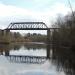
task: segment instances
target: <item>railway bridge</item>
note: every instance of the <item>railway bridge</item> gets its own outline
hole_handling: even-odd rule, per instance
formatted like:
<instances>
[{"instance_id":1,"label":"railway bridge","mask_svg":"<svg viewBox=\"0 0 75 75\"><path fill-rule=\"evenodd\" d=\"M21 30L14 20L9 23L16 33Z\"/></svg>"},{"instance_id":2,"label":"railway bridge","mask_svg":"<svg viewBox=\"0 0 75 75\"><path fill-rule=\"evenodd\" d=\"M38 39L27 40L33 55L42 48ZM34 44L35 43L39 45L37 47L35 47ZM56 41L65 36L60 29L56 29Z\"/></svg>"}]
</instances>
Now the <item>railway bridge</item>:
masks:
<instances>
[{"instance_id":1,"label":"railway bridge","mask_svg":"<svg viewBox=\"0 0 75 75\"><path fill-rule=\"evenodd\" d=\"M46 30L47 32L47 44L50 44L51 43L51 39L50 35L51 37L51 32L59 29L60 28L49 28L45 23L41 22L14 22L10 23L8 27L4 30L6 33L6 35L9 35L10 30Z\"/></svg>"}]
</instances>

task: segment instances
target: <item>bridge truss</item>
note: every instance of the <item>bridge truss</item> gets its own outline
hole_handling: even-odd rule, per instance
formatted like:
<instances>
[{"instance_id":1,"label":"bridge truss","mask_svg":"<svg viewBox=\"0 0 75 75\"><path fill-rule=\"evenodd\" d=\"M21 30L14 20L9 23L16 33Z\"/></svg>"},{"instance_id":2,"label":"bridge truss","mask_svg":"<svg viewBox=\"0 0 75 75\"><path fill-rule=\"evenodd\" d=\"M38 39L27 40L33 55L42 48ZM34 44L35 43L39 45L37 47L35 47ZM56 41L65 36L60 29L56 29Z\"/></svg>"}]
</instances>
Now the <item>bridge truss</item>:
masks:
<instances>
[{"instance_id":1,"label":"bridge truss","mask_svg":"<svg viewBox=\"0 0 75 75\"><path fill-rule=\"evenodd\" d=\"M48 28L46 24L42 22L12 22L14 23L10 23L9 26L5 29L8 30L47 30Z\"/></svg>"}]
</instances>

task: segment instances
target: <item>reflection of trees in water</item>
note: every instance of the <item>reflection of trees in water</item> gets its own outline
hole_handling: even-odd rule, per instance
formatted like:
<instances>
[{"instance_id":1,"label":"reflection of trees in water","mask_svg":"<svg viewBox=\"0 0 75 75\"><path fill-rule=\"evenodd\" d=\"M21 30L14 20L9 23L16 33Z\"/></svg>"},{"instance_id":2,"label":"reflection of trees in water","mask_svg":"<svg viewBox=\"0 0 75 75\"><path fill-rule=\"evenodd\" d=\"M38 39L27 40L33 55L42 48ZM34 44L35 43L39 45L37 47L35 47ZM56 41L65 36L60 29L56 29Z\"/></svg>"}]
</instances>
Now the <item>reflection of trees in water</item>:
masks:
<instances>
[{"instance_id":1,"label":"reflection of trees in water","mask_svg":"<svg viewBox=\"0 0 75 75\"><path fill-rule=\"evenodd\" d=\"M13 46L13 50L19 50L20 49L22 45L20 44L14 44Z\"/></svg>"},{"instance_id":2,"label":"reflection of trees in water","mask_svg":"<svg viewBox=\"0 0 75 75\"><path fill-rule=\"evenodd\" d=\"M0 44L0 53L2 56L3 52L7 51L8 53L9 51L10 50L14 47L12 45L8 44Z\"/></svg>"},{"instance_id":3,"label":"reflection of trees in water","mask_svg":"<svg viewBox=\"0 0 75 75\"><path fill-rule=\"evenodd\" d=\"M67 75L75 75L75 51L71 49L67 48L53 47L52 55L51 58L53 59L51 60L53 64L57 67L57 71L62 71L63 70L66 74ZM8 55L9 51L13 49L14 50L18 50L23 46L28 49L28 48L31 49L35 50L38 49L42 49L46 48L46 45L40 44L42 45L38 44L39 45L35 44L26 44L22 45L20 44L16 44L10 45L12 44L5 45L1 44L0 47L0 54L3 54L3 52L6 52L6 55ZM47 46L48 47L47 50L47 58L48 57L51 55L49 54L48 53L50 53L49 49L50 51L49 47L50 48L51 47Z\"/></svg>"},{"instance_id":4,"label":"reflection of trees in water","mask_svg":"<svg viewBox=\"0 0 75 75\"><path fill-rule=\"evenodd\" d=\"M26 50L27 47L28 50L33 49L34 50L38 49L42 49L46 48L46 45L44 44L31 44L28 43L24 44L0 44L0 52L7 51L9 51L13 49L14 50L19 50L23 45Z\"/></svg>"},{"instance_id":5,"label":"reflection of trees in water","mask_svg":"<svg viewBox=\"0 0 75 75\"><path fill-rule=\"evenodd\" d=\"M2 56L4 51L5 52L9 53L9 51L13 49L14 50L19 50L21 46L22 45L12 44L0 44L0 53Z\"/></svg>"},{"instance_id":6,"label":"reflection of trees in water","mask_svg":"<svg viewBox=\"0 0 75 75\"><path fill-rule=\"evenodd\" d=\"M45 49L46 47L46 45L44 44L35 44L29 43L31 44L27 43L23 45L25 46L24 47L28 49L26 50L32 50L30 49L34 50L39 49L37 50L41 49Z\"/></svg>"},{"instance_id":7,"label":"reflection of trees in water","mask_svg":"<svg viewBox=\"0 0 75 75\"><path fill-rule=\"evenodd\" d=\"M23 44L0 44L0 54L3 55L3 52L6 52L7 55L10 51L11 50L18 50L22 47L26 48L24 49L27 50L25 49L30 50L32 49L33 50L39 49L37 50L46 48L46 45L44 44L32 44L27 43Z\"/></svg>"},{"instance_id":8,"label":"reflection of trees in water","mask_svg":"<svg viewBox=\"0 0 75 75\"><path fill-rule=\"evenodd\" d=\"M69 49L70 48L53 48L53 52L52 61L53 64L57 65L57 69L58 71L62 71L63 70L66 74L67 75L75 75L75 52L74 51Z\"/></svg>"}]
</instances>

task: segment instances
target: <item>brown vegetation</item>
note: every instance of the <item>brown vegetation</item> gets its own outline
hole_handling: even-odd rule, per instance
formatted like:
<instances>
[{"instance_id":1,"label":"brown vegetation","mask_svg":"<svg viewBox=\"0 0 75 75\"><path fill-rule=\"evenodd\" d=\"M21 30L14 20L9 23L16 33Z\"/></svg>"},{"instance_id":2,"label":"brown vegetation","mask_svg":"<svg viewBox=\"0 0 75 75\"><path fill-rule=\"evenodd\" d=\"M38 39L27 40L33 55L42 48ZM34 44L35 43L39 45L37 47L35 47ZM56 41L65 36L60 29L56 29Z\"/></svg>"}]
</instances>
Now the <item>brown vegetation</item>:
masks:
<instances>
[{"instance_id":1,"label":"brown vegetation","mask_svg":"<svg viewBox=\"0 0 75 75\"><path fill-rule=\"evenodd\" d=\"M72 14L68 14L68 15L62 18L63 17L58 17L57 21L52 25L55 27L59 27L60 29L56 31L55 30L53 34L55 33L55 35L53 35L55 42L56 41L58 42L56 43L62 46L69 47L75 47L75 18ZM75 13L74 12L74 14L75 14Z\"/></svg>"}]
</instances>

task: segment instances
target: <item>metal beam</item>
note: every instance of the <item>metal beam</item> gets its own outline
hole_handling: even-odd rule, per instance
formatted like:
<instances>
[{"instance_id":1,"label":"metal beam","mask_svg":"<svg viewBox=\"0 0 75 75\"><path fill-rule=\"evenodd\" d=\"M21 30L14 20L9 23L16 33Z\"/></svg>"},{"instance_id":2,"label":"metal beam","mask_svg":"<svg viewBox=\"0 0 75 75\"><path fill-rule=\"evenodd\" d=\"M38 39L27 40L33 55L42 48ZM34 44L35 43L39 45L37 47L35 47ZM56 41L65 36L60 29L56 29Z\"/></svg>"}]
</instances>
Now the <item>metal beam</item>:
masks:
<instances>
[{"instance_id":1,"label":"metal beam","mask_svg":"<svg viewBox=\"0 0 75 75\"><path fill-rule=\"evenodd\" d=\"M48 29L52 30L57 29L61 29L59 28L7 28L4 30L50 30Z\"/></svg>"}]
</instances>

